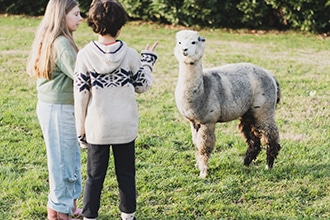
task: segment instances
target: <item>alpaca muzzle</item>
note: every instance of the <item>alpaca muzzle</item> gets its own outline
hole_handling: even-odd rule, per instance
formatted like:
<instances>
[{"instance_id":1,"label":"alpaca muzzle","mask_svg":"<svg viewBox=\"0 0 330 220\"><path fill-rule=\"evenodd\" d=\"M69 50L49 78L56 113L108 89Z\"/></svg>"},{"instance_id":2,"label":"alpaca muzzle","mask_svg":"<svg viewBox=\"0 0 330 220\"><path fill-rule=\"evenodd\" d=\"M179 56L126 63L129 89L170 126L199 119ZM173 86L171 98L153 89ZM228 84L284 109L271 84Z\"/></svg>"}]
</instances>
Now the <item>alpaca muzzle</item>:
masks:
<instances>
[{"instance_id":1,"label":"alpaca muzzle","mask_svg":"<svg viewBox=\"0 0 330 220\"><path fill-rule=\"evenodd\" d=\"M184 56L188 56L188 49L186 48L184 49L183 50L183 54Z\"/></svg>"}]
</instances>

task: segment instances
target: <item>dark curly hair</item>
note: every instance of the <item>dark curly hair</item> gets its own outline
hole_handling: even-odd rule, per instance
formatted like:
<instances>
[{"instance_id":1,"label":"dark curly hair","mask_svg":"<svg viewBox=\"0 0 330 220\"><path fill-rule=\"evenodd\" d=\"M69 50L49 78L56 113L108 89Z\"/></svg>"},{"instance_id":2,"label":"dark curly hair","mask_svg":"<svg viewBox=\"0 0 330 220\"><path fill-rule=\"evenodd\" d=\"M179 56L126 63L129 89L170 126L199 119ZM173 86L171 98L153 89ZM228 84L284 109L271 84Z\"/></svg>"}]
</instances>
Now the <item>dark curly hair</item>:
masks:
<instances>
[{"instance_id":1,"label":"dark curly hair","mask_svg":"<svg viewBox=\"0 0 330 220\"><path fill-rule=\"evenodd\" d=\"M87 22L88 26L92 27L94 32L103 36L109 34L114 38L117 34L117 33L128 20L128 16L126 11L123 7L118 1L114 0L94 0L91 5L88 16Z\"/></svg>"}]
</instances>

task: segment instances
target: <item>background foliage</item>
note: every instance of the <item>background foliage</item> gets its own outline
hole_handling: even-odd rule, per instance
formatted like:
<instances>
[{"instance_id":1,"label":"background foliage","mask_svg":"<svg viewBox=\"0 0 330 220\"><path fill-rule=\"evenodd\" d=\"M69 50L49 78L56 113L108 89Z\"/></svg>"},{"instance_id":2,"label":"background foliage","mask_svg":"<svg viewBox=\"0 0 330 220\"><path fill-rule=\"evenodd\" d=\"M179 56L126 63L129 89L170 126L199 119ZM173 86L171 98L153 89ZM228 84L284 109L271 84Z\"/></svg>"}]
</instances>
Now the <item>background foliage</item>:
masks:
<instances>
[{"instance_id":1,"label":"background foliage","mask_svg":"<svg viewBox=\"0 0 330 220\"><path fill-rule=\"evenodd\" d=\"M229 28L277 29L280 30L287 30L289 29L330 34L330 0L228 0L121 0L132 19L190 26L210 27L217 28L222 27ZM0 0L0 13L36 15L42 15L48 0L32 1L20 0L16 1L4 0ZM79 0L83 14L87 13L91 0Z\"/></svg>"}]
</instances>

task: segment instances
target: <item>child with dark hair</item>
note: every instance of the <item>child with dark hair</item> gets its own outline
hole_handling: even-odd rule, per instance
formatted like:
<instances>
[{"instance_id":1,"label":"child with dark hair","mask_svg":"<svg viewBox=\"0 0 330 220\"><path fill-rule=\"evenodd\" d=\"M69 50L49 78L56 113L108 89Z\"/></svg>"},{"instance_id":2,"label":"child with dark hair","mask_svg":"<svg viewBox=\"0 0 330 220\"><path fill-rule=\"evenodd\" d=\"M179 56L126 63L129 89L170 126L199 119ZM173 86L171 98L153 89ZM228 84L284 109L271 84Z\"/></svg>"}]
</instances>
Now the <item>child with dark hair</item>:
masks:
<instances>
[{"instance_id":1,"label":"child with dark hair","mask_svg":"<svg viewBox=\"0 0 330 220\"><path fill-rule=\"evenodd\" d=\"M124 42L117 39L123 26L127 21L127 12L117 0L100 0L93 2L89 11L88 24L98 36L98 40L90 42L78 53L75 70L74 91L76 124L78 137L81 147L88 148L87 180L85 184L83 204L83 213L84 219L96 219L100 205L101 193L108 166L110 150L111 145L114 157L115 171L119 189L121 218L126 220L135 219L134 214L136 210L135 156L135 141L138 129L138 111L135 93L144 93L152 84L152 70L157 57L154 51L157 46L157 42L151 47L147 46L141 53L141 59L138 53Z\"/></svg>"}]
</instances>

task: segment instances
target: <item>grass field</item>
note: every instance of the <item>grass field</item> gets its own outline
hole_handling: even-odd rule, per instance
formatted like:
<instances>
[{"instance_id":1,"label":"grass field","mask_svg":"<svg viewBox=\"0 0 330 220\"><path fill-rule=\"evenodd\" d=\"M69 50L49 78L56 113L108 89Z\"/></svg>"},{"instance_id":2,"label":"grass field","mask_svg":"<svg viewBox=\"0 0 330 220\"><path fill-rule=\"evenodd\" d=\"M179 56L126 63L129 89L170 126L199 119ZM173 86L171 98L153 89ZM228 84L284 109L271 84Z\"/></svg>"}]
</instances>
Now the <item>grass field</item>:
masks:
<instances>
[{"instance_id":1,"label":"grass field","mask_svg":"<svg viewBox=\"0 0 330 220\"><path fill-rule=\"evenodd\" d=\"M246 147L237 128L238 121L218 125L216 133L217 137L216 147L209 163L209 176L205 179L198 178L199 172L195 167L194 149L192 145L189 124L180 115L175 107L174 94L178 72L178 63L173 54L175 43L174 35L180 28L176 27L134 22L124 27L120 38L140 52L148 42L160 41L157 50L159 58L155 66L154 76L155 80L153 88L146 93L137 96L140 115L140 124L136 150L138 203L137 218L142 220L183 219L330 219L330 213L330 87L330 39L315 35L290 32L254 32L242 30L201 29L200 34L207 39L203 64L207 67L236 62L250 62L271 70L281 84L282 90L282 99L277 109L276 119L280 132L282 149L272 170L265 170L265 151L247 168L242 165ZM28 77L25 71L26 60L35 30L41 19L16 16L0 16L0 142L0 219L46 219L46 208L48 189L47 176L48 178L45 149L35 110L36 102L35 80ZM99 220L119 219L117 188L112 159L108 171L108 175L104 187L99 215ZM96 37L84 22L74 34L77 43L80 48ZM82 174L86 177L86 151L82 151ZM81 199L77 202L81 207Z\"/></svg>"}]
</instances>

